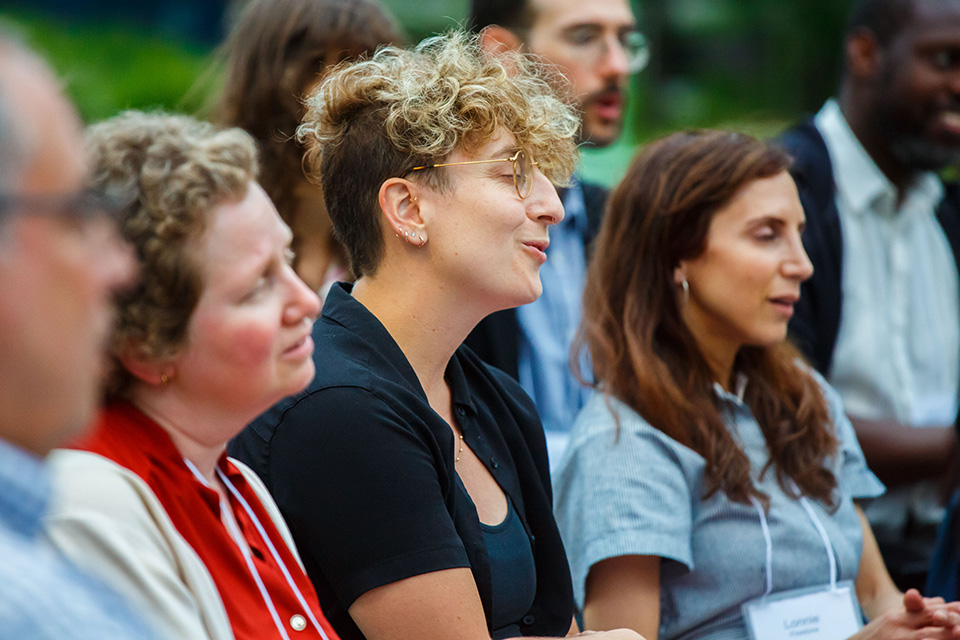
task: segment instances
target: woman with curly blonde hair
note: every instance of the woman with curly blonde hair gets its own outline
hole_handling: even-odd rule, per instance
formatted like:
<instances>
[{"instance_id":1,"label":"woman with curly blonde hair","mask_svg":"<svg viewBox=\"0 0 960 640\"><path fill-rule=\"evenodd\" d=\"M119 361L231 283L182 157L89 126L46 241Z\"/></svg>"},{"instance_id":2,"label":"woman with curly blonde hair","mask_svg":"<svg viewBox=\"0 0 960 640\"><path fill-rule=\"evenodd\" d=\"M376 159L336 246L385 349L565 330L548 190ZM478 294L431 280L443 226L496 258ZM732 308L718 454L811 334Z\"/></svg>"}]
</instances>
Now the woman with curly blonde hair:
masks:
<instances>
[{"instance_id":1,"label":"woman with curly blonde hair","mask_svg":"<svg viewBox=\"0 0 960 640\"><path fill-rule=\"evenodd\" d=\"M116 297L117 323L111 339L112 366L106 403L91 434L71 450L57 452L52 459L60 498L48 522L50 539L72 559L131 598L167 639L335 639L276 506L252 471L225 455L226 442L254 417L282 397L300 391L313 377L311 325L319 309L319 299L294 273L289 263L290 232L257 182L257 152L252 138L240 129L221 130L184 116L128 112L90 128L88 140L94 166L93 186L121 204L122 233L136 251L140 274L133 286Z\"/></svg>"},{"instance_id":2,"label":"woman with curly blonde hair","mask_svg":"<svg viewBox=\"0 0 960 640\"><path fill-rule=\"evenodd\" d=\"M553 183L565 182L574 167L578 121L573 109L554 95L535 64L524 56L487 57L470 36L452 34L426 40L412 51L386 48L367 61L338 68L311 97L299 135L306 145L309 170L322 184L335 231L347 250L358 282L333 287L314 332L318 376L305 393L279 405L244 431L234 449L267 481L291 527L328 617L343 638L379 640L395 638L485 640L523 636L563 636L571 629L573 612L569 570L551 509L551 494L543 432L532 403L513 379L486 365L460 343L486 314L535 300L541 292L539 269L545 260L549 227L564 215ZM608 638L637 638L632 632L614 632Z\"/></svg>"}]
</instances>

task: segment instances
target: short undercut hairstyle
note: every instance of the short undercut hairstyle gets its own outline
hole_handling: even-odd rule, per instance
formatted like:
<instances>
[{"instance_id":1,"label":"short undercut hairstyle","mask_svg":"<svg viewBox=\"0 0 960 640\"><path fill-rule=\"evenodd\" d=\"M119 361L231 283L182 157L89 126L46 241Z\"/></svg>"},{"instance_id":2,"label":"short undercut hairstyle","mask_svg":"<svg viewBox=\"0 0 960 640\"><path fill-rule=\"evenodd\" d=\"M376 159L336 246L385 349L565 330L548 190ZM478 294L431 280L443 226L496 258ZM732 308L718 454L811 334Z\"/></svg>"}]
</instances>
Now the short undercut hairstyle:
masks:
<instances>
[{"instance_id":1,"label":"short undercut hairstyle","mask_svg":"<svg viewBox=\"0 0 960 640\"><path fill-rule=\"evenodd\" d=\"M210 211L220 204L242 198L258 172L256 142L240 128L220 129L187 116L128 111L88 129L88 147L93 165L92 187L121 204L121 234L135 248L139 270L136 284L116 296L116 324L111 337L111 352L115 355L134 352L147 359L171 357L185 342L189 322L204 286L193 252L205 229ZM133 379L114 356L113 368L106 386L107 396L123 397Z\"/></svg>"},{"instance_id":2,"label":"short undercut hairstyle","mask_svg":"<svg viewBox=\"0 0 960 640\"><path fill-rule=\"evenodd\" d=\"M522 32L531 29L537 16L530 0L471 0L468 17L468 24L471 31L477 33L487 26L496 25L512 31Z\"/></svg>"},{"instance_id":3,"label":"short undercut hairstyle","mask_svg":"<svg viewBox=\"0 0 960 640\"><path fill-rule=\"evenodd\" d=\"M492 139L501 128L513 134L519 146L540 163L540 168L554 184L566 185L577 161L576 137L580 123L576 110L559 96L548 80L548 73L534 58L513 51L495 55L484 53L476 37L457 31L425 40L413 49L381 48L371 60L344 64L330 74L307 101L307 111L297 136L307 147L305 159L308 176L321 183L337 239L346 247L353 271L359 277L373 274L382 258L384 243L378 192L385 179L404 176L415 167L443 163L455 149L471 153ZM408 178L441 190L449 187L444 168L412 174Z\"/></svg>"},{"instance_id":4,"label":"short undercut hairstyle","mask_svg":"<svg viewBox=\"0 0 960 640\"><path fill-rule=\"evenodd\" d=\"M873 33L880 45L887 46L911 19L913 15L916 0L859 0L854 6L847 23L845 33L848 37L860 29L866 29Z\"/></svg>"}]
</instances>

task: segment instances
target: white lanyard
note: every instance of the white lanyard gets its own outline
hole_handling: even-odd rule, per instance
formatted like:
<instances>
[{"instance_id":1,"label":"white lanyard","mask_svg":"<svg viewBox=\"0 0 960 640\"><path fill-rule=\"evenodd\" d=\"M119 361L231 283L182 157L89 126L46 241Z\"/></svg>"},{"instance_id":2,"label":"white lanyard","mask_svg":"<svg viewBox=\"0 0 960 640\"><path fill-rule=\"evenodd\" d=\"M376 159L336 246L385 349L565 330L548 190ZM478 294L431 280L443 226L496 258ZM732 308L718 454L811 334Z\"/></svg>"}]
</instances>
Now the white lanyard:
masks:
<instances>
[{"instance_id":1,"label":"white lanyard","mask_svg":"<svg viewBox=\"0 0 960 640\"><path fill-rule=\"evenodd\" d=\"M791 487L795 493L799 495L799 501L816 529L827 552L830 576L830 591L836 591L837 577L837 565L835 555L827 533L821 522L806 497L802 495L798 487L791 478ZM773 586L772 573L772 538L764 511L762 506L755 496L751 496L751 501L758 514L766 546L766 564L765 568L766 586L764 596L770 595Z\"/></svg>"},{"instance_id":2,"label":"white lanyard","mask_svg":"<svg viewBox=\"0 0 960 640\"><path fill-rule=\"evenodd\" d=\"M285 579L312 624L324 640L329 640L329 638L315 617L279 554L252 508L218 466L216 472L221 481L231 494L243 508L268 548L274 560L280 568ZM229 533L238 547L268 609L279 633L284 640L290 640L288 633L254 563L249 547L226 501L220 497L221 510L225 516L224 523ZM184 458L184 462L193 473L197 480L210 489L211 486L191 461Z\"/></svg>"}]
</instances>

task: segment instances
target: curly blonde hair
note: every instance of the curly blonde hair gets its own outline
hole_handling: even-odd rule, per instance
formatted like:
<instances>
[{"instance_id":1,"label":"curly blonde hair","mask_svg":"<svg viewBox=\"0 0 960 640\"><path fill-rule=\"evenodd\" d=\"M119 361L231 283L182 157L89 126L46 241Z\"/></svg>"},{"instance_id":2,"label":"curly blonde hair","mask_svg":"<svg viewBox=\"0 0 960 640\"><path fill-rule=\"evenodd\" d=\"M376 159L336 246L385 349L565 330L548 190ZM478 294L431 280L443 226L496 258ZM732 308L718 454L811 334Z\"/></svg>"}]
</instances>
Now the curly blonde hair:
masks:
<instances>
[{"instance_id":1,"label":"curly blonde hair","mask_svg":"<svg viewBox=\"0 0 960 640\"><path fill-rule=\"evenodd\" d=\"M93 167L91 186L121 204L121 226L123 235L135 249L139 265L139 276L135 285L115 297L117 320L110 342L115 364L106 385L107 396L123 396L134 378L115 359L121 352L155 360L172 356L184 343L188 324L204 285L193 254L205 229L208 213L220 203L245 197L249 183L258 176L257 148L252 136L237 128L221 129L186 116L129 111L88 128L87 141Z\"/></svg>"},{"instance_id":2,"label":"curly blonde hair","mask_svg":"<svg viewBox=\"0 0 960 640\"><path fill-rule=\"evenodd\" d=\"M403 176L414 167L441 163L457 148L472 153L504 129L513 134L519 146L536 159L545 175L557 185L566 185L577 161L576 138L580 124L578 112L556 92L548 69L531 56L510 51L495 55L483 52L477 36L457 31L425 40L411 50L383 46L370 60L340 64L307 99L305 116L296 136L306 147L305 164L308 176L321 184L337 237L346 246L353 270L357 277L374 273L380 261L384 245L377 198L380 185L389 177ZM417 175L438 190L449 186L443 169Z\"/></svg>"}]
</instances>

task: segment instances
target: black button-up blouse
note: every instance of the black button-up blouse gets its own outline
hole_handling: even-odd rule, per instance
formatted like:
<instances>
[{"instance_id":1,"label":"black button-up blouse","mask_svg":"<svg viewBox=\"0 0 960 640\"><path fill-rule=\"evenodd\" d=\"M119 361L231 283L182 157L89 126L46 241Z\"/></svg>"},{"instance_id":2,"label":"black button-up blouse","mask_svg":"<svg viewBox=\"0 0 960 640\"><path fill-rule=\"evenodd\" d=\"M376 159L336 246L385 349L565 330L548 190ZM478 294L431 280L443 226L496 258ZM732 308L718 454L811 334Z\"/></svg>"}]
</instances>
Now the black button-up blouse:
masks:
<instances>
[{"instance_id":1,"label":"black button-up blouse","mask_svg":"<svg viewBox=\"0 0 960 640\"><path fill-rule=\"evenodd\" d=\"M466 567L472 569L489 626L493 584L478 514L469 499L456 489L453 434L448 424L430 407L416 375L401 350L376 317L350 295L349 285L339 284L333 287L314 329L316 378L304 392L279 403L252 424L231 443L229 452L249 464L265 481L288 523L326 615L343 640L364 639L346 611L356 598L373 588L437 570ZM571 581L566 557L552 513L552 498L544 437L534 406L517 382L502 372L486 365L466 347L460 347L449 362L446 374L463 437L514 504L534 549L538 591L520 630L526 635L563 636L569 630L573 612Z\"/></svg>"}]
</instances>

